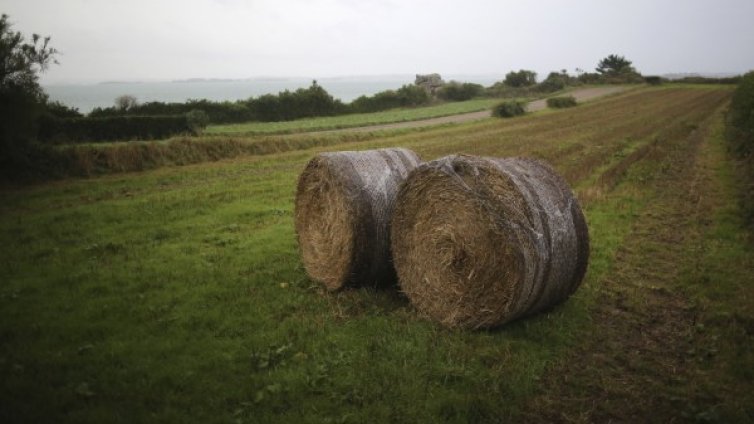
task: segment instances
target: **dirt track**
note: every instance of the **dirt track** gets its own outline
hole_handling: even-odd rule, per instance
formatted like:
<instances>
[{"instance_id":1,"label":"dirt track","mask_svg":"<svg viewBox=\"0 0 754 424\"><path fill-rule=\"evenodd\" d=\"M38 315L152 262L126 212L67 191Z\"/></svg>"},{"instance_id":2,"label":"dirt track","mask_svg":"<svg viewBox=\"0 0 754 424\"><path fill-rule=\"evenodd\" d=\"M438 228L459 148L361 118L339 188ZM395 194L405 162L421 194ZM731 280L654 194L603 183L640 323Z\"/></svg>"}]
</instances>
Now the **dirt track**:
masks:
<instances>
[{"instance_id":1,"label":"dirt track","mask_svg":"<svg viewBox=\"0 0 754 424\"><path fill-rule=\"evenodd\" d=\"M460 114L434 118L412 121L366 126L324 131L317 131L321 133L354 132L368 132L393 129L416 128L452 123L461 123L485 119L490 117L490 110L480 111ZM568 93L580 102L586 101L625 90L628 87L622 86L609 86L607 87L597 87L578 89ZM546 108L546 98L529 102L526 109L530 112L542 110Z\"/></svg>"}]
</instances>

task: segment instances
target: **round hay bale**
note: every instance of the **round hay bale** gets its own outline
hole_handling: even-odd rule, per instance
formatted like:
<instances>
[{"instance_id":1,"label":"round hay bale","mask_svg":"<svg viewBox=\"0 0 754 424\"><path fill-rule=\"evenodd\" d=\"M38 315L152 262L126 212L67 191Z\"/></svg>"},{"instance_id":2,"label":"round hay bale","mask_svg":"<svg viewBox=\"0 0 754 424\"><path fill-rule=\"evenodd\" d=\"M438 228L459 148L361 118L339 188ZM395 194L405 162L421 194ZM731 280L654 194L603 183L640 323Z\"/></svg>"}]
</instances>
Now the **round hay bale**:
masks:
<instances>
[{"instance_id":1,"label":"round hay bale","mask_svg":"<svg viewBox=\"0 0 754 424\"><path fill-rule=\"evenodd\" d=\"M589 253L588 229L581 209L565 181L543 162L524 158L484 158L460 155L446 157L421 165L408 178L399 192L391 226L392 253L401 288L419 311L446 326L468 328L486 328L498 326L517 318L544 310L564 301L577 289L586 271Z\"/></svg>"},{"instance_id":2,"label":"round hay bale","mask_svg":"<svg viewBox=\"0 0 754 424\"><path fill-rule=\"evenodd\" d=\"M396 281L395 272L390 259L389 238L390 221L399 186L413 169L422 162L413 151L401 148L391 148L358 152L348 151L319 154L310 161L299 178L295 202L295 229L303 263L309 277L322 283L330 290L335 290L347 285L384 285Z\"/></svg>"}]
</instances>

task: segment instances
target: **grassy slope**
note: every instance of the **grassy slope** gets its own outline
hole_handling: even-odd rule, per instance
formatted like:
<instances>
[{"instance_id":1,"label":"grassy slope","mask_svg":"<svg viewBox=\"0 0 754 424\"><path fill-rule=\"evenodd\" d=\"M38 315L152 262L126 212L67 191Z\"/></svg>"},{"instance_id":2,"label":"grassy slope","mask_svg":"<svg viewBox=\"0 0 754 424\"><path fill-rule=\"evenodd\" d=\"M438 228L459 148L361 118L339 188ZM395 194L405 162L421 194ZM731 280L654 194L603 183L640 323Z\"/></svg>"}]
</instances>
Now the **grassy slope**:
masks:
<instances>
[{"instance_id":1,"label":"grassy slope","mask_svg":"<svg viewBox=\"0 0 754 424\"><path fill-rule=\"evenodd\" d=\"M502 100L498 99L476 99L462 102L449 102L434 106L411 108L396 109L373 113L352 114L340 116L311 118L280 122L252 122L240 124L214 125L207 127L206 134L261 134L302 132L355 127L425 119L478 111L489 109Z\"/></svg>"},{"instance_id":2,"label":"grassy slope","mask_svg":"<svg viewBox=\"0 0 754 424\"><path fill-rule=\"evenodd\" d=\"M715 89L653 89L617 96L565 111L534 115L508 121L489 121L421 131L325 147L329 149L355 149L399 145L416 149L426 159L457 152L503 155L533 155L548 159L572 183L584 200L593 244L589 274L581 290L562 307L492 332L447 331L420 318L402 297L390 291L351 290L328 295L306 278L297 257L291 217L295 177L316 149L89 180L68 181L0 194L0 387L0 418L4 421L132 421L355 422L414 421L481 422L524 413L550 367L587 342L596 326L590 318L603 281L609 277L616 255L638 217L656 195L653 182L633 169L655 172L663 165L660 157L632 154L652 144L684 139L727 98L727 92ZM704 255L704 269L710 273L724 265L731 293L693 289L696 297L715 299L712 308L751 322L751 310L740 299L751 293L747 263L733 258L751 259L744 247L725 243L736 227L734 206L724 201L710 216L712 241ZM708 382L713 390L733 382L745 388L735 368L747 364L736 353L737 336L719 333L721 362L711 362L721 373ZM720 177L723 188L732 181Z\"/></svg>"}]
</instances>

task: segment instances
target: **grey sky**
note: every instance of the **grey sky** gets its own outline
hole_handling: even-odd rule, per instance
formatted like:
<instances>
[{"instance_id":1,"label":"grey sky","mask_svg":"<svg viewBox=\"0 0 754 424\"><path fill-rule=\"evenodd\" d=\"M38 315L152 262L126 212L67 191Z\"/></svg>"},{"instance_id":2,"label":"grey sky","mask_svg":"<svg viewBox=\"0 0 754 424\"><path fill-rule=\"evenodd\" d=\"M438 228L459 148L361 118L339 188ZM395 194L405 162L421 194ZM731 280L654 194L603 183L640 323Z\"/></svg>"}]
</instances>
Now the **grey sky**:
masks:
<instances>
[{"instance_id":1,"label":"grey sky","mask_svg":"<svg viewBox=\"0 0 754 424\"><path fill-rule=\"evenodd\" d=\"M611 53L626 55L643 74L678 72L742 72L754 68L754 24L754 0L675 1L645 0L621 1L504 1L466 0L462 1L386 0L173 0L3 0L0 10L10 15L14 28L29 36L33 32L52 36L52 45L62 52L59 65L49 69L42 82L92 82L108 80L148 80L193 78L242 78L264 76L291 76L314 77L438 72L442 74L501 74L513 69L526 68L545 74L552 70L580 68L591 71L599 59Z\"/></svg>"}]
</instances>

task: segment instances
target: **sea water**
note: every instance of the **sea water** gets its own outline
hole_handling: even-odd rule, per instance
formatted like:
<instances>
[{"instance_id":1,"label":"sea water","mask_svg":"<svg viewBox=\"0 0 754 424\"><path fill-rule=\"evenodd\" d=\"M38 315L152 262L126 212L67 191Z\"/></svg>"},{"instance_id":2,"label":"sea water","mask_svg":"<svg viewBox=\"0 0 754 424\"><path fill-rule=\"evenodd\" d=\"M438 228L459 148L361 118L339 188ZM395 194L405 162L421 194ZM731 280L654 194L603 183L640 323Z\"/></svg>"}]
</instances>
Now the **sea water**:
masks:
<instances>
[{"instance_id":1,"label":"sea water","mask_svg":"<svg viewBox=\"0 0 754 424\"><path fill-rule=\"evenodd\" d=\"M110 82L91 84L42 84L50 99L78 109L81 113L87 113L96 107L113 107L115 98L125 94L133 96L141 103L153 101L168 102L184 102L190 99L206 99L214 101L228 101L243 100L265 94L275 94L281 91L309 87L313 80L306 78L262 78L243 80L194 80L151 82ZM317 83L335 98L348 102L362 95L371 95L381 91L400 88L403 84L413 84L414 75L396 76L326 78L318 79ZM460 81L477 83L487 86L503 78L492 76L460 76L444 78L445 80L456 79Z\"/></svg>"}]
</instances>

